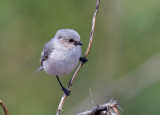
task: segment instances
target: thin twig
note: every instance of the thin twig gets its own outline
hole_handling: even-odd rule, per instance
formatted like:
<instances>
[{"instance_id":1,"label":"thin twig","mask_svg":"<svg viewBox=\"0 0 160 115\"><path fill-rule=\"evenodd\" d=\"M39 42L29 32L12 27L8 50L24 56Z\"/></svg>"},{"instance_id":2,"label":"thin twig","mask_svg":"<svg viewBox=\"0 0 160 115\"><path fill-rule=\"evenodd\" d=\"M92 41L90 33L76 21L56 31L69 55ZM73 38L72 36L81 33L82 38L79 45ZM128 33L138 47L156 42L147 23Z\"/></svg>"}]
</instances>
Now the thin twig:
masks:
<instances>
[{"instance_id":1,"label":"thin twig","mask_svg":"<svg viewBox=\"0 0 160 115\"><path fill-rule=\"evenodd\" d=\"M91 98L92 107L94 108L95 107L94 104L92 93L91 89L89 89Z\"/></svg>"},{"instance_id":2,"label":"thin twig","mask_svg":"<svg viewBox=\"0 0 160 115\"><path fill-rule=\"evenodd\" d=\"M92 42L94 31L95 25L96 17L98 10L100 2L100 0L97 0L96 7L93 18L92 22L92 26L91 31L90 38L89 42L88 47L87 49L84 57L87 58L91 48ZM81 62L77 69L72 77L68 86L69 91L70 90L75 78L80 70L84 63ZM62 110L63 105L66 98L66 97L65 93L62 97L58 107L57 114L55 115L60 115L60 114Z\"/></svg>"},{"instance_id":3,"label":"thin twig","mask_svg":"<svg viewBox=\"0 0 160 115\"><path fill-rule=\"evenodd\" d=\"M99 105L91 110L90 110L83 112L82 112L76 115L120 115L118 108L118 105L116 100L111 99L110 102L106 103L102 105Z\"/></svg>"},{"instance_id":4,"label":"thin twig","mask_svg":"<svg viewBox=\"0 0 160 115\"><path fill-rule=\"evenodd\" d=\"M3 108L5 115L9 115L8 109L7 108L3 102L3 101L0 100L0 106Z\"/></svg>"}]
</instances>

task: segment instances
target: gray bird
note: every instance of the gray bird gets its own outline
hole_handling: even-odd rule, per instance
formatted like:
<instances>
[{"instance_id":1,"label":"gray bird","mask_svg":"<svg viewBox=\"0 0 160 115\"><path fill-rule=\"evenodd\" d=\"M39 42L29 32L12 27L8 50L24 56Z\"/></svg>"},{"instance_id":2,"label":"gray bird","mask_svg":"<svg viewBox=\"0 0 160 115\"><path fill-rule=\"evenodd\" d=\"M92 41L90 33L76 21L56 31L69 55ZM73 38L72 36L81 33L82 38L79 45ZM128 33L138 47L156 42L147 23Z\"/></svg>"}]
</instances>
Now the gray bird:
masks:
<instances>
[{"instance_id":1,"label":"gray bird","mask_svg":"<svg viewBox=\"0 0 160 115\"><path fill-rule=\"evenodd\" d=\"M88 61L86 58L82 57L81 56L81 45L83 45L83 44L80 40L80 36L75 30L71 29L62 29L57 31L55 36L50 41L46 43L43 50L41 54L41 60L40 58L41 65L38 69L37 72L39 72L43 70L47 73L56 76L62 89L67 96L70 95L70 91L64 87L63 86L60 81L59 78L59 76L63 76L68 74L72 72L78 64L79 60L84 63Z\"/></svg>"}]
</instances>

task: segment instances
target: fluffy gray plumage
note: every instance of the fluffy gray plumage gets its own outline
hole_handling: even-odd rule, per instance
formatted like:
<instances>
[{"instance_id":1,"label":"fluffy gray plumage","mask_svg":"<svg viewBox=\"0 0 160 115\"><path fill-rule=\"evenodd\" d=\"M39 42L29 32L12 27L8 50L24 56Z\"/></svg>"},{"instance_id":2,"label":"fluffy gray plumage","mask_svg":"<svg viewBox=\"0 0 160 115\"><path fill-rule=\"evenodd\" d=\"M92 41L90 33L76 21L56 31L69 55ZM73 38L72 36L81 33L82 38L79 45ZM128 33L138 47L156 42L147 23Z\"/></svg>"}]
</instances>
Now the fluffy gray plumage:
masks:
<instances>
[{"instance_id":1,"label":"fluffy gray plumage","mask_svg":"<svg viewBox=\"0 0 160 115\"><path fill-rule=\"evenodd\" d=\"M68 74L73 71L78 64L79 59L81 55L81 47L82 43L80 41L80 36L75 30L71 29L62 29L57 31L55 37L50 40L50 41L46 43L43 50L41 54L41 61L40 59L41 65L37 71L38 72L42 70L43 70L47 73L52 75L61 76Z\"/></svg>"}]
</instances>

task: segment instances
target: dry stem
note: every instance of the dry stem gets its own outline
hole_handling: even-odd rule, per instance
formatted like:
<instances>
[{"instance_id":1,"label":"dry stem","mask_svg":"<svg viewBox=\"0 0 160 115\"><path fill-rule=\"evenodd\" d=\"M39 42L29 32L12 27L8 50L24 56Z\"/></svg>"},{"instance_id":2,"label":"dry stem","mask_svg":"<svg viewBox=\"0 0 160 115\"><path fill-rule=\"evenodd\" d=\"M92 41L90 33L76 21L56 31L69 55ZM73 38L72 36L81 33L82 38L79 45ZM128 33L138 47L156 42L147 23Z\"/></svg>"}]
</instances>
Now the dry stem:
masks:
<instances>
[{"instance_id":1,"label":"dry stem","mask_svg":"<svg viewBox=\"0 0 160 115\"><path fill-rule=\"evenodd\" d=\"M91 30L90 39L87 50L86 51L85 56L83 57L87 58L91 48L92 42L94 31L95 25L96 17L98 10L100 2L100 0L97 0L96 7L93 18L92 22L92 26ZM69 91L70 90L75 78L80 70L84 63L81 62L77 69L72 77L68 86ZM66 98L66 97L65 93L62 97L58 107L57 114L55 115L60 115L60 114L62 110L63 105Z\"/></svg>"},{"instance_id":2,"label":"dry stem","mask_svg":"<svg viewBox=\"0 0 160 115\"><path fill-rule=\"evenodd\" d=\"M76 115L120 115L118 108L118 105L116 100L112 100L111 98L110 102L106 103L102 105L99 105L91 110L90 110L83 112L82 112Z\"/></svg>"},{"instance_id":3,"label":"dry stem","mask_svg":"<svg viewBox=\"0 0 160 115\"><path fill-rule=\"evenodd\" d=\"M7 108L3 102L3 101L0 100L0 106L3 108L5 115L9 115L8 109Z\"/></svg>"}]
</instances>

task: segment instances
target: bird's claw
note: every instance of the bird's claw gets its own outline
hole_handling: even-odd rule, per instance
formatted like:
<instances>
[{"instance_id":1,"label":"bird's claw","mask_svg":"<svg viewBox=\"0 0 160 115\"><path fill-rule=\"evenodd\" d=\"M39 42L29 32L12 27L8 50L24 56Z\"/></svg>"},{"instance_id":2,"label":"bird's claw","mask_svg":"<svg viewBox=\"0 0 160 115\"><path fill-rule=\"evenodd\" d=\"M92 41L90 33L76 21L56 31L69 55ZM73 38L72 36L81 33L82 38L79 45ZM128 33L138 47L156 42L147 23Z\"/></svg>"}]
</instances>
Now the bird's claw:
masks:
<instances>
[{"instance_id":1,"label":"bird's claw","mask_svg":"<svg viewBox=\"0 0 160 115\"><path fill-rule=\"evenodd\" d=\"M68 96L69 96L71 92L71 91L63 87L62 88L62 89L67 97Z\"/></svg>"},{"instance_id":2,"label":"bird's claw","mask_svg":"<svg viewBox=\"0 0 160 115\"><path fill-rule=\"evenodd\" d=\"M85 63L89 60L85 57L80 57L80 61L84 63Z\"/></svg>"}]
</instances>

